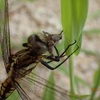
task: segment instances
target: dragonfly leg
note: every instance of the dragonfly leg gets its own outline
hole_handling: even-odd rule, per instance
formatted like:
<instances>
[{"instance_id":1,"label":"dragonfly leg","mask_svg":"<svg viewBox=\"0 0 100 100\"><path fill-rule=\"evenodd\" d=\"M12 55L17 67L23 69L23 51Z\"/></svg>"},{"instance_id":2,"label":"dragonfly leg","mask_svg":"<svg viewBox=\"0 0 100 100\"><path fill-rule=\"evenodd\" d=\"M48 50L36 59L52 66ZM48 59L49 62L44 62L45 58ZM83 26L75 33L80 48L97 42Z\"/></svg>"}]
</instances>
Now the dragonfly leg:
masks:
<instances>
[{"instance_id":1,"label":"dragonfly leg","mask_svg":"<svg viewBox=\"0 0 100 100\"><path fill-rule=\"evenodd\" d=\"M49 69L52 70L57 69L55 68L54 68L45 61L41 60L41 64L42 64Z\"/></svg>"},{"instance_id":2,"label":"dragonfly leg","mask_svg":"<svg viewBox=\"0 0 100 100\"><path fill-rule=\"evenodd\" d=\"M67 55L65 54L67 50L68 50L70 46L74 45L76 43L76 39L72 44L69 44L65 50L60 54L59 53L57 48L56 47L55 45L54 48L57 54L57 56L53 56L55 55L51 56L53 55L47 57L45 58L51 60L46 63L51 63L53 61L60 61L61 58Z\"/></svg>"},{"instance_id":3,"label":"dragonfly leg","mask_svg":"<svg viewBox=\"0 0 100 100\"><path fill-rule=\"evenodd\" d=\"M71 45L70 43L62 53L60 56L60 57L64 57L66 55L64 55L69 48L77 42L76 39Z\"/></svg>"},{"instance_id":4,"label":"dragonfly leg","mask_svg":"<svg viewBox=\"0 0 100 100\"><path fill-rule=\"evenodd\" d=\"M55 67L52 67L52 66L48 64L49 63L43 60L40 61L41 63L42 64L46 67L51 70L54 70L60 66L67 60L68 60L70 56L74 54L79 48L79 46L70 54L59 64ZM52 59L50 60L53 62L54 61L59 62L60 60L60 58L64 57L62 56L59 57L58 55L54 60L54 57L53 59L51 55L51 58L50 57L50 55L47 59Z\"/></svg>"}]
</instances>

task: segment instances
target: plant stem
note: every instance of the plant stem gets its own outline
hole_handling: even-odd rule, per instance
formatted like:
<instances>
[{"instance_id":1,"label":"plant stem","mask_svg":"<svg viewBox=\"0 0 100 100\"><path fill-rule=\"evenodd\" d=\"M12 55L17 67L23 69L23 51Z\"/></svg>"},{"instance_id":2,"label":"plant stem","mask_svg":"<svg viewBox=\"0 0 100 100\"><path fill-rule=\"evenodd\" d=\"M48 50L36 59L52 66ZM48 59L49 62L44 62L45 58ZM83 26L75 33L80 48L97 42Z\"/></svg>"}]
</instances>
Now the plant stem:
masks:
<instances>
[{"instance_id":1,"label":"plant stem","mask_svg":"<svg viewBox=\"0 0 100 100\"><path fill-rule=\"evenodd\" d=\"M74 55L72 55L69 59L69 67L70 65L69 69L70 79L70 89L71 95L74 95ZM73 100L73 98L71 99Z\"/></svg>"}]
</instances>

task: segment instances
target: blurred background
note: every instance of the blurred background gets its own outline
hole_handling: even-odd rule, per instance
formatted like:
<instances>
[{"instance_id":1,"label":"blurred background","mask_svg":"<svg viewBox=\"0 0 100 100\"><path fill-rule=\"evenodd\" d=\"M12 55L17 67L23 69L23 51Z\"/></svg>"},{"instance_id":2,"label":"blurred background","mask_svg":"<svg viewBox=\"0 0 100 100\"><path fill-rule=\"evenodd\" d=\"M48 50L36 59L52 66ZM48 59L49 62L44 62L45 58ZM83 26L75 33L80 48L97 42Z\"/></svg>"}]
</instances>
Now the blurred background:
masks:
<instances>
[{"instance_id":1,"label":"blurred background","mask_svg":"<svg viewBox=\"0 0 100 100\"><path fill-rule=\"evenodd\" d=\"M45 31L51 33L56 33L56 34L60 33L62 29L61 24L60 5L60 0L9 0L9 6L10 26L11 39L12 49L12 53L14 53L17 51L22 49L23 48L22 45L23 42L27 42L27 39L30 34ZM83 35L82 46L80 54L76 57L75 62L75 81L77 85L78 88L76 88L77 92L81 94L90 94L90 92L96 89L92 89L92 87L94 84L94 75L100 66L100 0L89 0L89 7L87 20L83 31L84 34ZM61 87L65 88L70 91L69 86L70 88L69 83L70 82L68 74L68 62L67 62L64 64L58 69L54 71L55 77L55 83ZM40 65L37 65L39 66L35 69L37 72L38 73L45 78L51 71L44 67ZM4 69L3 62L0 61L0 67L1 65L0 74L0 82L4 79L5 75L4 76L5 71ZM60 52L62 51L62 42L61 42L58 47ZM97 91L97 96L100 96L100 85Z\"/></svg>"}]
</instances>

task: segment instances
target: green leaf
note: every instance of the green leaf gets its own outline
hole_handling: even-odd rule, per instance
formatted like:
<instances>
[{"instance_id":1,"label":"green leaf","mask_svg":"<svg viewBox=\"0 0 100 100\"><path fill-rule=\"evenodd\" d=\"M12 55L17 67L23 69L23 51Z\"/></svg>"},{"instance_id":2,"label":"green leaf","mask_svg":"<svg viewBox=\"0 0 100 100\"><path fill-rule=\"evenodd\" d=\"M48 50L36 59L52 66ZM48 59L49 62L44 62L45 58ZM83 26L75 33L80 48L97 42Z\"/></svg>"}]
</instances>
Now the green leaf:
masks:
<instances>
[{"instance_id":1,"label":"green leaf","mask_svg":"<svg viewBox=\"0 0 100 100\"><path fill-rule=\"evenodd\" d=\"M45 89L43 95L42 100L55 100L55 90L51 89L52 88L45 87ZM53 72L51 72L51 74L49 78L47 84L46 82L46 86L48 86L54 88L54 84L55 84L54 79ZM48 83L50 82L54 83L53 84Z\"/></svg>"},{"instance_id":2,"label":"green leaf","mask_svg":"<svg viewBox=\"0 0 100 100\"><path fill-rule=\"evenodd\" d=\"M96 51L88 50L82 48L81 51L87 54L87 55L91 55L95 56L99 58L100 56L100 52Z\"/></svg>"},{"instance_id":3,"label":"green leaf","mask_svg":"<svg viewBox=\"0 0 100 100\"><path fill-rule=\"evenodd\" d=\"M84 99L89 97L91 95L69 95L71 96L78 99Z\"/></svg>"},{"instance_id":4,"label":"green leaf","mask_svg":"<svg viewBox=\"0 0 100 100\"><path fill-rule=\"evenodd\" d=\"M92 89L91 97L90 100L94 100L94 97L99 88L100 84L100 64L98 68L95 72L94 75L94 84L92 85L94 85Z\"/></svg>"},{"instance_id":5,"label":"green leaf","mask_svg":"<svg viewBox=\"0 0 100 100\"><path fill-rule=\"evenodd\" d=\"M100 67L97 67L99 68L95 71L94 76L94 84L98 83L99 86L100 84L100 76L99 78L100 74Z\"/></svg>"},{"instance_id":6,"label":"green leaf","mask_svg":"<svg viewBox=\"0 0 100 100\"><path fill-rule=\"evenodd\" d=\"M3 30L4 24L4 0L0 0L0 39L1 39L2 35L1 34ZM1 40L0 40L0 41L1 41Z\"/></svg>"},{"instance_id":7,"label":"green leaf","mask_svg":"<svg viewBox=\"0 0 100 100\"><path fill-rule=\"evenodd\" d=\"M62 26L64 31L65 41L65 46L67 46L72 43L75 41L73 40L77 40L77 44L80 48L81 47L82 35L82 31L86 20L88 8L88 0L61 0L61 12ZM79 49L77 53L79 53L80 50ZM69 52L71 53L70 49Z\"/></svg>"},{"instance_id":8,"label":"green leaf","mask_svg":"<svg viewBox=\"0 0 100 100\"><path fill-rule=\"evenodd\" d=\"M2 11L4 6L4 0L0 0L0 11Z\"/></svg>"},{"instance_id":9,"label":"green leaf","mask_svg":"<svg viewBox=\"0 0 100 100\"><path fill-rule=\"evenodd\" d=\"M1 44L0 46L0 58L2 54L1 48Z\"/></svg>"},{"instance_id":10,"label":"green leaf","mask_svg":"<svg viewBox=\"0 0 100 100\"><path fill-rule=\"evenodd\" d=\"M92 29L94 28L88 30L84 30L84 34L89 35L99 35L100 33L100 29L94 29L96 28Z\"/></svg>"},{"instance_id":11,"label":"green leaf","mask_svg":"<svg viewBox=\"0 0 100 100\"><path fill-rule=\"evenodd\" d=\"M20 97L17 91L15 91L6 99L9 100L20 100Z\"/></svg>"}]
</instances>

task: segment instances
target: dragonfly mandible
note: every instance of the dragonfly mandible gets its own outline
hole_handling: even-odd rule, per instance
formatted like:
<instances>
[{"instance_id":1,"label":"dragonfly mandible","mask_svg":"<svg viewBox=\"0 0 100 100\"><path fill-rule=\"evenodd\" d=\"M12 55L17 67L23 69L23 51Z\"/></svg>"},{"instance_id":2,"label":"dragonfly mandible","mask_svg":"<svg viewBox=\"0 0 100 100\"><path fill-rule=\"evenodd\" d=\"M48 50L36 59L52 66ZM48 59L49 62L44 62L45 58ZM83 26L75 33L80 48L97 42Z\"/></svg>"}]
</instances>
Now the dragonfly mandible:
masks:
<instances>
[{"instance_id":1,"label":"dragonfly mandible","mask_svg":"<svg viewBox=\"0 0 100 100\"><path fill-rule=\"evenodd\" d=\"M57 86L55 86L55 88L50 87L52 86L47 86L46 84L47 80L46 80L32 72L37 65L39 63L40 63L46 67L51 70L53 70L57 68L67 60L73 53L77 51L79 47L77 47L75 51L74 51L69 55L65 58L64 59L61 63L54 67L53 67L49 64L54 61L55 62L59 62L61 58L65 57L65 54L67 50L68 50L70 46L74 45L77 42L75 41L71 44L60 54L59 53L57 48L56 47L56 46L62 38L62 30L60 34L51 34L47 32L44 32L44 31L40 34L34 34L30 36L29 37L27 43L23 43L23 45L24 49L21 50L14 54L11 54L10 37L9 20L8 4L8 0L4 0L4 19L3 27L0 27L1 37L1 45L3 60L5 65L6 71L8 75L8 78L2 83L0 91L0 95L1 99L0 100L4 100L8 98L16 89L23 100L32 100L27 94L21 86L20 84L22 81L27 82L29 82L31 79L31 82L36 84L37 86L39 85L44 87L46 86L51 89L55 90L57 93L58 97L61 97L62 100L65 100L66 98L70 98L70 96L66 96L65 91L59 87ZM34 75L34 77L31 77L30 73L33 73ZM56 55L54 54L54 50L56 51ZM34 64L34 66L28 66L32 64ZM38 96L40 100L41 96ZM3 28L3 32L2 30ZM47 53L48 51L48 55ZM51 82L50 84L52 84ZM41 80L43 81L40 81Z\"/></svg>"}]
</instances>

